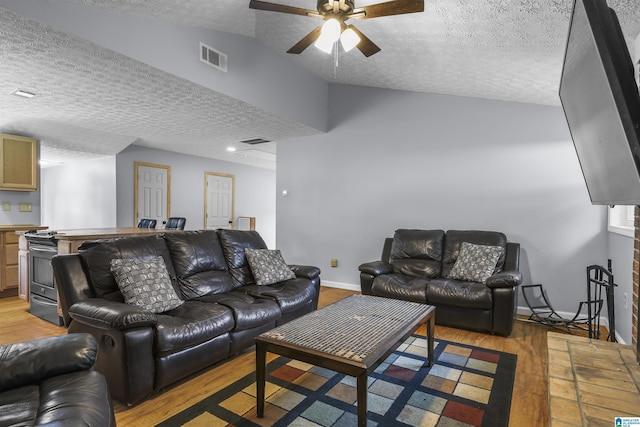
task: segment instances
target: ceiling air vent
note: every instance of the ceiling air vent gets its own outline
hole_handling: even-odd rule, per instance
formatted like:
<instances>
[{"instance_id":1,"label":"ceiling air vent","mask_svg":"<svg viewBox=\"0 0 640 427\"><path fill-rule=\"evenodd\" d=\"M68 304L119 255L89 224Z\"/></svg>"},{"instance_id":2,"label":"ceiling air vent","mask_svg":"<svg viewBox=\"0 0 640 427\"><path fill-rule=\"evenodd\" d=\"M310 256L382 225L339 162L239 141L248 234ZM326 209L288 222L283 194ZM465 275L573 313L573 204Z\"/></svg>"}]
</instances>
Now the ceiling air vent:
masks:
<instances>
[{"instance_id":1,"label":"ceiling air vent","mask_svg":"<svg viewBox=\"0 0 640 427\"><path fill-rule=\"evenodd\" d=\"M228 71L227 70L227 55L208 46L200 42L200 60L205 63L224 72Z\"/></svg>"},{"instance_id":2,"label":"ceiling air vent","mask_svg":"<svg viewBox=\"0 0 640 427\"><path fill-rule=\"evenodd\" d=\"M255 145L271 142L270 140L262 138L254 138L250 139L242 140L239 142L251 145Z\"/></svg>"}]
</instances>

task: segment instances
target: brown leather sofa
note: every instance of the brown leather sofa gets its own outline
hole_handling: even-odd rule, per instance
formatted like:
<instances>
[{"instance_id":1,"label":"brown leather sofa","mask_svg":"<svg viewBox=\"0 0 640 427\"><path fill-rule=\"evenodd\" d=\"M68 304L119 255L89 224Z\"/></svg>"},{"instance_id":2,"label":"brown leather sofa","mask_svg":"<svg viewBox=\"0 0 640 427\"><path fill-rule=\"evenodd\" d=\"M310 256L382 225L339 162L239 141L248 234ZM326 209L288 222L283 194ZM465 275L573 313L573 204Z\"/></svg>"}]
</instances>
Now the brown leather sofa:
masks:
<instances>
[{"instance_id":1,"label":"brown leather sofa","mask_svg":"<svg viewBox=\"0 0 640 427\"><path fill-rule=\"evenodd\" d=\"M518 271L520 245L509 241L503 233L488 231L464 230L414 230L400 229L395 232L394 237L385 239L381 260L359 265L362 294L366 294L419 302L436 306L436 324L508 336L512 333L517 307L517 287L522 281L522 274ZM496 251L496 264L483 282L450 278L451 273L459 257L463 242L470 244L503 248Z\"/></svg>"},{"instance_id":2,"label":"brown leather sofa","mask_svg":"<svg viewBox=\"0 0 640 427\"><path fill-rule=\"evenodd\" d=\"M213 364L233 355L252 345L257 335L317 308L320 283L319 268L307 266L289 266L295 274L294 278L269 285L257 285L245 255L245 249L266 249L266 244L256 231L221 230L174 231L159 235L139 236L100 242L77 254L55 256L52 262L64 317L69 332L86 332L95 336L99 343L98 370L106 376L113 398L128 404L135 404L150 394ZM173 286L183 303L165 312L155 313L126 303L110 269L112 259L146 259L162 257Z\"/></svg>"},{"instance_id":3,"label":"brown leather sofa","mask_svg":"<svg viewBox=\"0 0 640 427\"><path fill-rule=\"evenodd\" d=\"M92 369L96 360L97 348L96 340L90 334L70 334L68 335L0 346L0 426L83 426L110 427L116 425L109 391L104 376Z\"/></svg>"}]
</instances>

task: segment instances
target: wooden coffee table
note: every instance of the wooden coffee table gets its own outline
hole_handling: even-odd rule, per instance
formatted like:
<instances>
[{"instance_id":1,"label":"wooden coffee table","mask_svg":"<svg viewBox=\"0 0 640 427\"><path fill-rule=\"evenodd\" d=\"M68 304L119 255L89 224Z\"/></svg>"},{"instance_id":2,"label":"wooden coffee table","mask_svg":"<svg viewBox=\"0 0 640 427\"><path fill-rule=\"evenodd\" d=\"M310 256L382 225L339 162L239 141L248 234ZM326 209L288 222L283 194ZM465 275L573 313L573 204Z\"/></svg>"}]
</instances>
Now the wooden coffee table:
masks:
<instances>
[{"instance_id":1,"label":"wooden coffee table","mask_svg":"<svg viewBox=\"0 0 640 427\"><path fill-rule=\"evenodd\" d=\"M392 353L398 346L422 324L426 322L426 335L428 339L428 347L427 351L429 366L433 365L434 355L434 337L435 307L418 303L364 295L353 295L260 335L256 339L257 416L264 417L264 409L266 365L266 353L270 352L325 368L357 378L357 402L358 426L367 426L367 379L369 374Z\"/></svg>"}]
</instances>

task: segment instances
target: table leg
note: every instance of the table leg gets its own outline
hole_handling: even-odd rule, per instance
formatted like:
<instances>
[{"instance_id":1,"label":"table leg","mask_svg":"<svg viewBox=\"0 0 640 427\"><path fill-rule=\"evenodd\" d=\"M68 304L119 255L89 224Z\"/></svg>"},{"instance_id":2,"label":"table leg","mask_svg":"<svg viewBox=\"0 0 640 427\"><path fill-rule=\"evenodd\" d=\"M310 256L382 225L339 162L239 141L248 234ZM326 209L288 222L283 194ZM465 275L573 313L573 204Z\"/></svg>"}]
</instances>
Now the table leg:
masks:
<instances>
[{"instance_id":1,"label":"table leg","mask_svg":"<svg viewBox=\"0 0 640 427\"><path fill-rule=\"evenodd\" d=\"M366 372L357 377L357 403L358 425L360 427L366 427L367 423L367 382L368 376Z\"/></svg>"},{"instance_id":2,"label":"table leg","mask_svg":"<svg viewBox=\"0 0 640 427\"><path fill-rule=\"evenodd\" d=\"M434 360L434 339L435 319L435 315L432 314L427 321L426 330L427 328L428 350L428 365L429 367L433 366Z\"/></svg>"},{"instance_id":3,"label":"table leg","mask_svg":"<svg viewBox=\"0 0 640 427\"><path fill-rule=\"evenodd\" d=\"M264 415L265 386L266 366L266 352L260 344L256 343L256 388L257 410L257 416L261 419Z\"/></svg>"}]
</instances>

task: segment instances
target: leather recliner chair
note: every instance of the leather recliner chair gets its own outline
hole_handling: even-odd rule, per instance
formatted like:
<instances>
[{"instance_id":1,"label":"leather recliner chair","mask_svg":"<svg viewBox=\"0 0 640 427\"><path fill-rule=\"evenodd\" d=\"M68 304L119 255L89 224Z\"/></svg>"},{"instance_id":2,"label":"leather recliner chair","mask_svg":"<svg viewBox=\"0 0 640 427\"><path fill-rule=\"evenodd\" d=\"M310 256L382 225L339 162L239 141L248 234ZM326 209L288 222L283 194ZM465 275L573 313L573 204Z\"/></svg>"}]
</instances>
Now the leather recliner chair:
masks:
<instances>
[{"instance_id":1,"label":"leather recliner chair","mask_svg":"<svg viewBox=\"0 0 640 427\"><path fill-rule=\"evenodd\" d=\"M116 425L112 404L107 384L103 375L92 369L96 360L98 346L94 337L88 334L70 334L68 335L0 346L0 426L39 426L43 425L108 427Z\"/></svg>"}]
</instances>

